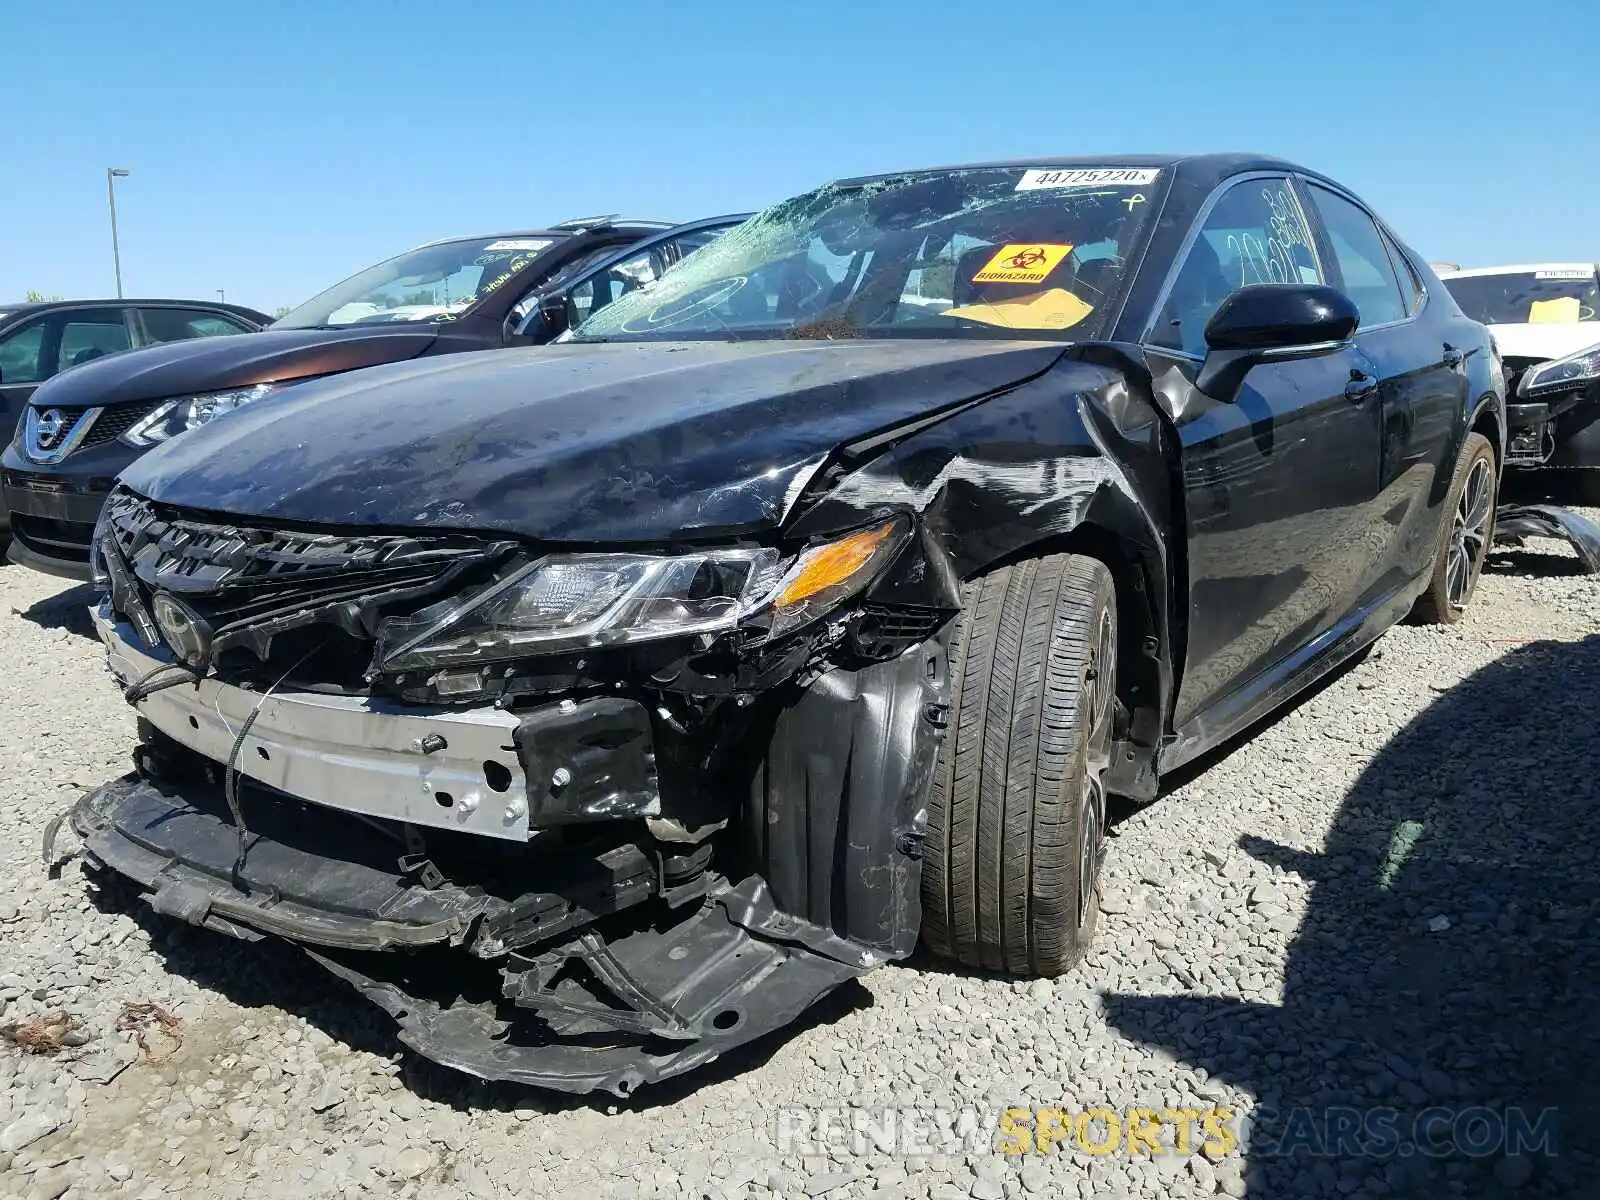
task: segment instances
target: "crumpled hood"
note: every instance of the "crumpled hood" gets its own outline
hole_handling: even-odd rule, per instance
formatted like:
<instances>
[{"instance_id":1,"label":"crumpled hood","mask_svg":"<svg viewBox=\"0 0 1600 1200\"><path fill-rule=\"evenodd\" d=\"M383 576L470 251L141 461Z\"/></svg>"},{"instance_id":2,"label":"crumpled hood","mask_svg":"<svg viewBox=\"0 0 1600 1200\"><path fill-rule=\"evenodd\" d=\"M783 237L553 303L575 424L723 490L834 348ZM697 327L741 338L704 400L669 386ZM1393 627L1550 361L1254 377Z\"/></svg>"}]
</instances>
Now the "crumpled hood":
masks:
<instances>
[{"instance_id":1,"label":"crumpled hood","mask_svg":"<svg viewBox=\"0 0 1600 1200\"><path fill-rule=\"evenodd\" d=\"M247 334L199 338L151 346L108 355L73 368L49 380L36 391L30 403L38 407L67 406L105 406L157 400L281 380L298 379L409 359L421 353L436 339L436 330L430 326L412 329L375 328L266 330Z\"/></svg>"},{"instance_id":2,"label":"crumpled hood","mask_svg":"<svg viewBox=\"0 0 1600 1200\"><path fill-rule=\"evenodd\" d=\"M1557 359L1600 344L1600 322L1492 324L1487 326L1502 356L1539 359Z\"/></svg>"},{"instance_id":3,"label":"crumpled hood","mask_svg":"<svg viewBox=\"0 0 1600 1200\"><path fill-rule=\"evenodd\" d=\"M160 446L124 472L125 483L154 500L238 516L342 526L494 529L542 540L582 543L661 542L684 536L753 532L778 526L817 467L841 443L1037 376L1063 355L1063 346L1036 342L889 340L573 344L464 354L384 367L305 385L245 408Z\"/></svg>"}]
</instances>

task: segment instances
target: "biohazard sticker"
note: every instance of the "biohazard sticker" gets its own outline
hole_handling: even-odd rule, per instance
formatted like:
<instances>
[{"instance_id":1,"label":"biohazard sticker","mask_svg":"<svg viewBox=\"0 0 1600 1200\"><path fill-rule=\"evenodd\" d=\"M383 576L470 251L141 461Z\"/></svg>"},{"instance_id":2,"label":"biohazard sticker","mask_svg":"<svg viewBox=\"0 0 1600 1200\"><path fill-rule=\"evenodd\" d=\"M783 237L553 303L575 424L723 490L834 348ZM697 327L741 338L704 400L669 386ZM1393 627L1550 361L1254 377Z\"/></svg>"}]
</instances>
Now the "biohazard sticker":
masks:
<instances>
[{"instance_id":1,"label":"biohazard sticker","mask_svg":"<svg viewBox=\"0 0 1600 1200\"><path fill-rule=\"evenodd\" d=\"M1155 183L1160 174L1159 168L1075 168L1071 169L1033 169L1025 171L1015 190L1031 190L1056 188L1147 186Z\"/></svg>"},{"instance_id":2,"label":"biohazard sticker","mask_svg":"<svg viewBox=\"0 0 1600 1200\"><path fill-rule=\"evenodd\" d=\"M1033 244L1007 244L972 278L973 283L1002 283L1033 284L1043 282L1055 268L1072 250L1072 245L1031 243Z\"/></svg>"}]
</instances>

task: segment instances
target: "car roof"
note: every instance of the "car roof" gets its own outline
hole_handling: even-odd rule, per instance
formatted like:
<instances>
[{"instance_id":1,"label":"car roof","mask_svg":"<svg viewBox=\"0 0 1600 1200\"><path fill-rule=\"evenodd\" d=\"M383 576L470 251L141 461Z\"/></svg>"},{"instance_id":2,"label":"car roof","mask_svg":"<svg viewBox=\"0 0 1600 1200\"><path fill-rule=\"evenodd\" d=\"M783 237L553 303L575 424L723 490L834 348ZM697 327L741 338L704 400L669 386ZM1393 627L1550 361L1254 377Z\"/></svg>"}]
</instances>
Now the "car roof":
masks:
<instances>
[{"instance_id":1,"label":"car roof","mask_svg":"<svg viewBox=\"0 0 1600 1200\"><path fill-rule=\"evenodd\" d=\"M1592 273L1598 268L1594 262L1544 262L1539 263L1485 267L1453 270L1439 273L1441 279L1506 274L1524 274L1545 271L1562 271L1566 272L1581 271Z\"/></svg>"},{"instance_id":2,"label":"car roof","mask_svg":"<svg viewBox=\"0 0 1600 1200\"><path fill-rule=\"evenodd\" d=\"M213 299L153 298L126 297L122 298L92 298L43 301L23 301L12 304L0 303L0 311L10 316L25 312L33 313L65 308L77 308L101 306L112 307L172 307L201 308L225 311L254 318L264 315L257 310L245 306Z\"/></svg>"},{"instance_id":3,"label":"car roof","mask_svg":"<svg viewBox=\"0 0 1600 1200\"><path fill-rule=\"evenodd\" d=\"M542 228L525 228L477 234L459 234L433 239L409 248L413 250L454 242L470 240L523 238L545 238L555 241L575 237L592 230L615 228L650 230L667 230L679 223L652 218L625 218L614 215L574 218Z\"/></svg>"},{"instance_id":4,"label":"car roof","mask_svg":"<svg viewBox=\"0 0 1600 1200\"><path fill-rule=\"evenodd\" d=\"M1051 156L927 167L835 180L836 185L847 186L909 174L933 174L963 170L986 169L1042 169L1053 170L1107 168L1149 168L1181 170L1186 175L1218 178L1259 169L1292 171L1324 179L1320 173L1276 157L1252 152L1218 152L1202 154L1133 154L1059 157Z\"/></svg>"}]
</instances>

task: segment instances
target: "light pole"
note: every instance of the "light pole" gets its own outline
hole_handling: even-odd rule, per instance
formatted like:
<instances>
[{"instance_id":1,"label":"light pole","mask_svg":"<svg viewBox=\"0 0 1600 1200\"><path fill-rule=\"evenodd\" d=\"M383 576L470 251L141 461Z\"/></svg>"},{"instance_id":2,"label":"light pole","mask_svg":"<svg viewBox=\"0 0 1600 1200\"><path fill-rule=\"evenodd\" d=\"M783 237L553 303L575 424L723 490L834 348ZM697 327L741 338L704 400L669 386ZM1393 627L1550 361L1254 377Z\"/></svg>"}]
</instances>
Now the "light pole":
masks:
<instances>
[{"instance_id":1,"label":"light pole","mask_svg":"<svg viewBox=\"0 0 1600 1200\"><path fill-rule=\"evenodd\" d=\"M128 176L130 172L124 168L109 167L106 171L112 236L117 298L122 299L123 293L120 265L120 253L117 229L114 184L114 179Z\"/></svg>"},{"instance_id":2,"label":"light pole","mask_svg":"<svg viewBox=\"0 0 1600 1200\"><path fill-rule=\"evenodd\" d=\"M219 297L219 302L225 302L225 289L218 289L217 294Z\"/></svg>"}]
</instances>

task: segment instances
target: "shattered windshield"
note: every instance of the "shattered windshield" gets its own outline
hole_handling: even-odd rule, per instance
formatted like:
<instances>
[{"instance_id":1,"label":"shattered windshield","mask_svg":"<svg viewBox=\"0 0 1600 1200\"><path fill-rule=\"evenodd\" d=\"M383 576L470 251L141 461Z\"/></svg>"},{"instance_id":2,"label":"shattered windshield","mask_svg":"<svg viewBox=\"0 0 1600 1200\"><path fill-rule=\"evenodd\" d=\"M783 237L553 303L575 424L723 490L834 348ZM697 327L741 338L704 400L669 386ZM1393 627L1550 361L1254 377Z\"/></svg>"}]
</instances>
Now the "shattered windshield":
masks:
<instances>
[{"instance_id":1,"label":"shattered windshield","mask_svg":"<svg viewBox=\"0 0 1600 1200\"><path fill-rule=\"evenodd\" d=\"M1597 278L1594 269L1561 268L1552 270L1461 276L1444 280L1445 285L1466 316L1485 324L1572 323L1596 321L1600 303L1597 297Z\"/></svg>"},{"instance_id":2,"label":"shattered windshield","mask_svg":"<svg viewBox=\"0 0 1600 1200\"><path fill-rule=\"evenodd\" d=\"M272 328L311 328L408 322L449 321L497 288L555 243L554 238L515 236L456 239L417 248L364 270L300 305L278 320Z\"/></svg>"},{"instance_id":3,"label":"shattered windshield","mask_svg":"<svg viewBox=\"0 0 1600 1200\"><path fill-rule=\"evenodd\" d=\"M652 284L601 309L575 331L575 341L772 337L800 338L1026 336L1070 339L1095 336L1117 305L1161 182L1157 169L1044 170L1007 167L919 173L860 183L831 185L776 205L731 231Z\"/></svg>"}]
</instances>

